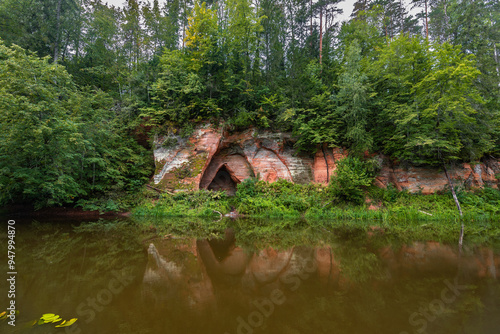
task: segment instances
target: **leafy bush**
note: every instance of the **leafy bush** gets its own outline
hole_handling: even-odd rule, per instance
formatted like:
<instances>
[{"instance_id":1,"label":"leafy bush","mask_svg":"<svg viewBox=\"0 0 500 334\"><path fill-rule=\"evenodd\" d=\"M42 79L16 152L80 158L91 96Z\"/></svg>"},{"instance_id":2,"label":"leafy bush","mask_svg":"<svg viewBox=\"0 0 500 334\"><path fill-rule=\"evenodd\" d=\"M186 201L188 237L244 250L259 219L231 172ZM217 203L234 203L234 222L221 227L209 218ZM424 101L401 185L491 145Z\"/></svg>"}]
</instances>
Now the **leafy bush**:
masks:
<instances>
[{"instance_id":1,"label":"leafy bush","mask_svg":"<svg viewBox=\"0 0 500 334\"><path fill-rule=\"evenodd\" d=\"M257 192L257 183L259 182L257 178L249 178L244 180L240 183L237 186L236 196L238 199L242 199L242 198L255 196Z\"/></svg>"},{"instance_id":2,"label":"leafy bush","mask_svg":"<svg viewBox=\"0 0 500 334\"><path fill-rule=\"evenodd\" d=\"M49 63L49 58L41 58L17 46L7 47L0 40L0 206L12 202L32 203L36 208L69 204L77 204L85 206L85 202L93 202L102 197L109 197L114 193L136 192L149 178L152 168L152 160L148 151L139 145L130 135L126 120L117 116L112 98L104 92L87 88L77 88L71 75L62 66ZM114 199L102 204L88 204L116 211L120 207Z\"/></svg>"},{"instance_id":3,"label":"leafy bush","mask_svg":"<svg viewBox=\"0 0 500 334\"><path fill-rule=\"evenodd\" d=\"M367 162L363 161L356 157L348 157L343 159L338 163L335 175L332 176L330 183L328 187L330 192L335 199L340 201L349 202L360 204L364 202L364 188L370 186L374 179L373 173L368 171L369 166Z\"/></svg>"},{"instance_id":4,"label":"leafy bush","mask_svg":"<svg viewBox=\"0 0 500 334\"><path fill-rule=\"evenodd\" d=\"M281 179L273 183L264 182L254 179L248 179L239 184L237 190L233 203L240 213L245 214L264 216L279 216L283 217L298 216L305 213L307 210L315 205L320 205L326 198L322 185L306 184L308 185L295 184L285 179Z\"/></svg>"},{"instance_id":5,"label":"leafy bush","mask_svg":"<svg viewBox=\"0 0 500 334\"><path fill-rule=\"evenodd\" d=\"M152 216L175 217L205 217L218 216L217 211L222 213L229 211L228 199L226 193L222 191L210 191L202 189L203 190L180 192L173 194L163 194L156 204L147 203L135 209L133 213L137 216Z\"/></svg>"},{"instance_id":6,"label":"leafy bush","mask_svg":"<svg viewBox=\"0 0 500 334\"><path fill-rule=\"evenodd\" d=\"M332 178L332 183L328 187L318 184L296 184L283 179L270 183L253 178L247 179L239 184L235 196L229 198L225 192L215 192L204 190L177 193L173 195L165 194L154 204L148 202L134 211L134 216L181 217L209 217L213 219L220 217L217 211L223 214L234 208L243 216L259 218L287 218L317 220L356 221L356 224L368 221L372 224L376 221L386 224L391 223L404 224L424 221L455 222L459 215L449 192L430 195L414 194L404 191L399 191L390 185L387 189L380 189L370 185L373 179L373 171L368 170L368 163L355 158L348 158L339 163L336 176ZM464 220L468 222L475 221L497 221L500 213L500 191L496 189L486 188L472 192L462 192L458 193L464 212ZM358 204L363 203L365 196L382 205L379 210L369 210ZM332 195L337 201L343 201L342 205L327 205L332 203ZM275 229L278 223L273 220L266 228Z\"/></svg>"}]
</instances>

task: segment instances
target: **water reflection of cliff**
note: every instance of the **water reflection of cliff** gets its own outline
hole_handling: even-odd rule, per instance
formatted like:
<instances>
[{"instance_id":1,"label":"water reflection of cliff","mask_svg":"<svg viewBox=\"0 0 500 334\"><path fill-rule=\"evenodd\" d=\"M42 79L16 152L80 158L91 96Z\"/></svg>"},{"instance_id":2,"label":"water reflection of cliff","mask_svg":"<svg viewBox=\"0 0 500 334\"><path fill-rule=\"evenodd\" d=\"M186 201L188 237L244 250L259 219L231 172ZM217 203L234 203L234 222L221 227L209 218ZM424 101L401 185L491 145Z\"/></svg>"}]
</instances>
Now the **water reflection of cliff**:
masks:
<instances>
[{"instance_id":1,"label":"water reflection of cliff","mask_svg":"<svg viewBox=\"0 0 500 334\"><path fill-rule=\"evenodd\" d=\"M297 246L282 250L278 250L270 247L257 251L246 251L236 245L234 232L228 229L223 239L173 239L157 240L148 247L149 259L143 280L143 297L154 303L166 303L175 301L175 308L186 308L200 312L215 309L220 296L230 294L232 299L250 299L260 295L265 296L277 289L292 291L297 290L305 281L326 290L344 290L355 289L363 281L375 286L381 282L390 283L408 277L425 276L434 273L456 273L459 259L458 252L453 246L441 244L437 242L417 242L394 249L390 246L374 247L353 247L349 249L326 245L317 247L307 246ZM487 277L497 281L500 268L500 256L487 247L473 250L461 258L461 273L469 280L475 280Z\"/></svg>"}]
</instances>

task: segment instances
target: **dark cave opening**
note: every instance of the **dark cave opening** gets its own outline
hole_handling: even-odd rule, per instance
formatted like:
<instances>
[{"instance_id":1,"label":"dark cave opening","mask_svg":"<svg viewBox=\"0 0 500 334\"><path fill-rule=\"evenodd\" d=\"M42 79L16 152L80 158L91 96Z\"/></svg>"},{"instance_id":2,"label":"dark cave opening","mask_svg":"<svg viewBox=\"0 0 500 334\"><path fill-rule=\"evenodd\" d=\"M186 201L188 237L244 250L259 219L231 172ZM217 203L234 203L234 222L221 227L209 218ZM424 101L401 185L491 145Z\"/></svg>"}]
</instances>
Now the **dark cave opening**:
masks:
<instances>
[{"instance_id":1,"label":"dark cave opening","mask_svg":"<svg viewBox=\"0 0 500 334\"><path fill-rule=\"evenodd\" d=\"M236 191L237 182L233 179L229 171L224 164L217 172L217 173L207 188L208 190L221 191L225 191L229 195L235 195Z\"/></svg>"}]
</instances>

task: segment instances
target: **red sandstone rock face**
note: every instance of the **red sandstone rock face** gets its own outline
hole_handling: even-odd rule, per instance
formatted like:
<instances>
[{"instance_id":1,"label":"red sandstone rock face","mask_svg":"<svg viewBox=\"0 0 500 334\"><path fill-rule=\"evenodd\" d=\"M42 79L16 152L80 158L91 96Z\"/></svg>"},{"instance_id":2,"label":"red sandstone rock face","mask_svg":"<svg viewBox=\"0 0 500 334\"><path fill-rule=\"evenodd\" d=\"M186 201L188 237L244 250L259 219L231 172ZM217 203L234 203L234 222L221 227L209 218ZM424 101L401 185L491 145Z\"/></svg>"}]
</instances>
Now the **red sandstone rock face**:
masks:
<instances>
[{"instance_id":1,"label":"red sandstone rock face","mask_svg":"<svg viewBox=\"0 0 500 334\"><path fill-rule=\"evenodd\" d=\"M157 166L162 167L154 177L155 184L160 185L167 189L174 190L190 189L194 190L199 189L199 185L202 177L209 163L218 149L220 140L222 135L219 130L206 126L197 129L193 135L187 140L178 139L178 144L168 148L162 147L157 148L154 152L155 160Z\"/></svg>"},{"instance_id":2,"label":"red sandstone rock face","mask_svg":"<svg viewBox=\"0 0 500 334\"><path fill-rule=\"evenodd\" d=\"M313 171L315 183L328 184L332 175L333 175L336 169L337 162L347 156L347 154L344 149L338 148L330 148L323 146L317 150L314 160L314 167Z\"/></svg>"},{"instance_id":3,"label":"red sandstone rock face","mask_svg":"<svg viewBox=\"0 0 500 334\"><path fill-rule=\"evenodd\" d=\"M157 173L154 177L154 181L158 186L175 191L186 189L223 189L233 193L237 184L250 177L258 177L262 180L273 182L282 179L297 183L307 183L312 182L326 184L334 173L338 161L346 157L348 152L340 148L319 147L313 157L298 153L293 147L293 140L290 134L252 129L231 135L225 134L222 130L205 125L198 128L188 140L177 139L177 144L169 148L161 147L164 137L155 144L160 147L154 151L157 165ZM447 189L447 181L443 169L427 167L402 167L382 154L375 157L382 161L382 168L375 180L376 185L384 188L391 184L397 189L430 194ZM495 178L500 172L500 162L494 159L487 159L483 162L473 165L465 163L448 169L449 173L455 185L470 188L487 186L498 187L499 181Z\"/></svg>"},{"instance_id":4,"label":"red sandstone rock face","mask_svg":"<svg viewBox=\"0 0 500 334\"><path fill-rule=\"evenodd\" d=\"M421 191L424 194L431 194L448 189L448 183L443 169L434 167L412 167L404 168L394 164L385 157L383 157L384 162L382 169L374 182L377 186L385 188L388 184L392 184L399 190L407 190L413 193ZM472 166L468 163L464 163L453 167L449 167L448 170L450 177L455 186L469 188L480 188L486 185L491 187L498 188L499 181L495 176L500 170L500 163L492 159L487 159L483 163Z\"/></svg>"},{"instance_id":5,"label":"red sandstone rock face","mask_svg":"<svg viewBox=\"0 0 500 334\"><path fill-rule=\"evenodd\" d=\"M227 149L214 156L208 167L205 171L200 184L200 188L205 189L213 182L216 175L219 170L225 165L234 182L238 183L245 179L253 176L253 170L251 166L243 155L237 153L233 153Z\"/></svg>"},{"instance_id":6,"label":"red sandstone rock face","mask_svg":"<svg viewBox=\"0 0 500 334\"><path fill-rule=\"evenodd\" d=\"M161 185L170 190L195 189L223 189L225 184L230 188L231 183L235 185L245 179L258 176L262 180L272 182L283 179L298 183L308 183L313 181L313 159L307 156L298 154L288 142L291 138L290 134L283 133L275 133L268 131L259 132L254 129L228 136L222 136L222 131L206 127L197 130L188 141L179 141L178 145L168 149L162 148L155 150L155 159L158 164L164 164L160 171L154 177L155 183ZM220 173L221 169L228 173Z\"/></svg>"}]
</instances>

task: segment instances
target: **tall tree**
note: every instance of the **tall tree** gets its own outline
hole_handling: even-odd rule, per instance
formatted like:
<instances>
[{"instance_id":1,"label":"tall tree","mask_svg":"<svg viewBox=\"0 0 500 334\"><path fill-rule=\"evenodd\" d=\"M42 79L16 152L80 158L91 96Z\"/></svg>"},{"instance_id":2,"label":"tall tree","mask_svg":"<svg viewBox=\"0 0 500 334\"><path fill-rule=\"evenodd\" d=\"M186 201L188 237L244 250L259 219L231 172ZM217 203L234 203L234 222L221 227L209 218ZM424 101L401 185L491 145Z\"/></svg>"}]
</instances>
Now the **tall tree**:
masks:
<instances>
[{"instance_id":1,"label":"tall tree","mask_svg":"<svg viewBox=\"0 0 500 334\"><path fill-rule=\"evenodd\" d=\"M371 4L371 9L378 17L381 33L387 38L395 38L398 34L409 33L415 33L419 29L413 16L408 13L404 3L400 0L374 0Z\"/></svg>"},{"instance_id":2,"label":"tall tree","mask_svg":"<svg viewBox=\"0 0 500 334\"><path fill-rule=\"evenodd\" d=\"M351 150L355 154L360 154L367 150L371 150L373 143L373 138L368 129L369 121L370 117L368 95L369 97L369 89L367 83L367 77L362 68L362 61L361 48L357 40L353 40L349 46L342 65L342 72L339 78L339 91L336 98L338 105L338 112L345 125L345 138Z\"/></svg>"},{"instance_id":3,"label":"tall tree","mask_svg":"<svg viewBox=\"0 0 500 334\"><path fill-rule=\"evenodd\" d=\"M44 1L40 0L5 0L0 3L0 16L2 19L2 29L0 29L0 37L4 39L7 44L16 44L29 49L35 52L40 56L44 56L49 55L53 57L53 61L58 62L61 55L65 55L74 40L77 33L76 26L78 28L81 8L80 3L76 0L48 0Z\"/></svg>"},{"instance_id":4,"label":"tall tree","mask_svg":"<svg viewBox=\"0 0 500 334\"><path fill-rule=\"evenodd\" d=\"M469 161L478 159L486 152L492 148L492 142L484 120L485 115L480 107L484 102L474 85L474 81L480 73L475 66L474 57L461 54L459 49L446 43L440 45L434 44L434 50L430 51L433 62L432 68L424 78L413 86L412 91L415 97L413 108L415 115L418 119L418 132L411 137L406 146L408 156L412 161L433 164L447 163L453 160L463 159ZM405 126L406 120L402 119L395 124L400 130L395 132L404 137L406 130L400 127Z\"/></svg>"},{"instance_id":5,"label":"tall tree","mask_svg":"<svg viewBox=\"0 0 500 334\"><path fill-rule=\"evenodd\" d=\"M431 56L428 51L430 47L427 41L420 36L410 38L403 34L391 41L385 46L379 48L373 57L373 61L368 68L368 73L373 88L376 93L373 99L373 113L378 116L374 119L373 129L377 134L375 142L377 148L405 160L404 154L409 152L407 146L412 138L420 131L418 127L420 117L415 108L415 96L412 92L413 87L422 80L430 72L432 65ZM395 127L399 130L394 132Z\"/></svg>"},{"instance_id":6,"label":"tall tree","mask_svg":"<svg viewBox=\"0 0 500 334\"><path fill-rule=\"evenodd\" d=\"M263 29L261 36L262 40L264 72L265 80L267 87L274 91L279 90L283 83L285 76L285 50L287 43L287 25L286 14L283 7L279 2L272 0L261 0L262 25Z\"/></svg>"},{"instance_id":7,"label":"tall tree","mask_svg":"<svg viewBox=\"0 0 500 334\"><path fill-rule=\"evenodd\" d=\"M4 204L9 201L34 203L36 207L59 205L73 202L79 198L108 191L112 186L121 189L131 186L131 180L135 178L142 184L148 176L147 155L129 138L119 136L113 120L115 115L111 110L112 100L100 91L79 91L62 65L50 64L48 56L41 59L17 46L6 48L0 40L0 124L0 203Z\"/></svg>"},{"instance_id":8,"label":"tall tree","mask_svg":"<svg viewBox=\"0 0 500 334\"><path fill-rule=\"evenodd\" d=\"M319 61L320 65L322 64L323 48L323 42L324 32L333 26L333 22L337 14L341 14L342 10L338 8L338 3L342 0L320 0L313 6L319 14ZM330 20L328 19L330 15Z\"/></svg>"},{"instance_id":9,"label":"tall tree","mask_svg":"<svg viewBox=\"0 0 500 334\"><path fill-rule=\"evenodd\" d=\"M144 32L141 23L141 14L139 2L136 0L127 0L126 6L123 9L123 20L122 27L124 42L124 49L126 50L130 69L137 68L142 56L142 48L144 36Z\"/></svg>"},{"instance_id":10,"label":"tall tree","mask_svg":"<svg viewBox=\"0 0 500 334\"><path fill-rule=\"evenodd\" d=\"M413 6L413 8L419 8L422 10L420 15L419 15L424 21L425 33L425 37L429 39L429 27L428 23L429 19L429 14L430 6L429 1L431 0L412 0Z\"/></svg>"},{"instance_id":11,"label":"tall tree","mask_svg":"<svg viewBox=\"0 0 500 334\"><path fill-rule=\"evenodd\" d=\"M487 101L487 109L494 113L500 109L500 83L498 53L498 44L500 40L500 6L497 1L471 0L464 0L450 3L449 7L450 23L450 42L460 47L463 53L475 55L476 64L481 73L475 83Z\"/></svg>"},{"instance_id":12,"label":"tall tree","mask_svg":"<svg viewBox=\"0 0 500 334\"><path fill-rule=\"evenodd\" d=\"M167 34L169 23L168 17L164 16L164 13L161 9L158 0L154 0L152 4L145 3L142 8L142 16L144 20L145 36L146 36L145 40L147 47L146 53L150 60L155 55L160 54L166 44L168 38Z\"/></svg>"},{"instance_id":13,"label":"tall tree","mask_svg":"<svg viewBox=\"0 0 500 334\"><path fill-rule=\"evenodd\" d=\"M430 3L431 9L429 13L429 33L432 39L441 43L449 40L450 26L450 4L455 0L431 0Z\"/></svg>"},{"instance_id":14,"label":"tall tree","mask_svg":"<svg viewBox=\"0 0 500 334\"><path fill-rule=\"evenodd\" d=\"M370 9L371 1L369 0L357 0L353 5L353 9L350 17L353 19L362 20L364 20L366 16L365 15L366 11Z\"/></svg>"},{"instance_id":15,"label":"tall tree","mask_svg":"<svg viewBox=\"0 0 500 334\"><path fill-rule=\"evenodd\" d=\"M122 90L120 77L126 64L125 59L121 54L121 50L120 46L121 36L120 21L122 16L120 10L103 4L101 0L94 0L88 3L88 7L84 14L85 16L82 27L85 33L83 35L79 44L79 53L80 57L64 62L68 70L73 76L77 84L83 86L87 85L101 89L118 98Z\"/></svg>"}]
</instances>

